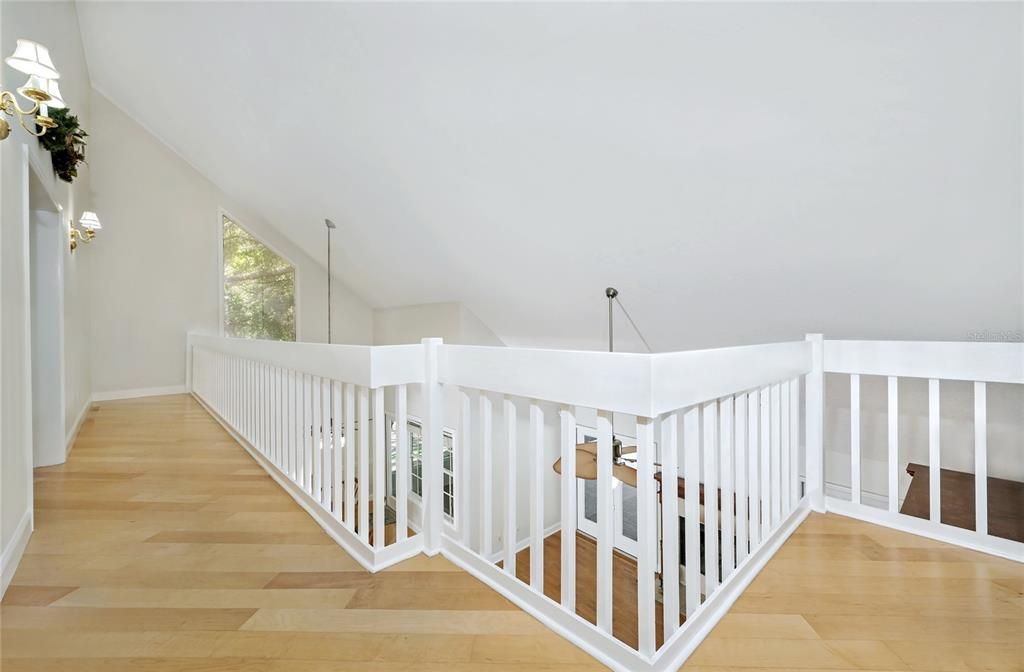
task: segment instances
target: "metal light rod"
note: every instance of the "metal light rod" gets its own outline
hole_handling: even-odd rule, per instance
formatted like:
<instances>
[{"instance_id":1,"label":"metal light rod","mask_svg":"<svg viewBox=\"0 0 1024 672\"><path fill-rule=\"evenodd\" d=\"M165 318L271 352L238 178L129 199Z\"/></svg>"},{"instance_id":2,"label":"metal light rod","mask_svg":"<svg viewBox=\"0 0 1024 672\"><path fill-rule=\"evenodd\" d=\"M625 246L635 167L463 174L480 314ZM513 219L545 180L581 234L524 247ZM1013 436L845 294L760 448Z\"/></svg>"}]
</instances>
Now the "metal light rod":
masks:
<instances>
[{"instance_id":1,"label":"metal light rod","mask_svg":"<svg viewBox=\"0 0 1024 672\"><path fill-rule=\"evenodd\" d=\"M336 229L336 225L329 219L324 218L327 229L327 343L331 345L332 341L332 285L331 262L331 234L332 230Z\"/></svg>"},{"instance_id":2,"label":"metal light rod","mask_svg":"<svg viewBox=\"0 0 1024 672\"><path fill-rule=\"evenodd\" d=\"M608 299L608 315L609 337L609 352L613 352L613 302L618 295L618 290L612 287L608 287L605 291Z\"/></svg>"}]
</instances>

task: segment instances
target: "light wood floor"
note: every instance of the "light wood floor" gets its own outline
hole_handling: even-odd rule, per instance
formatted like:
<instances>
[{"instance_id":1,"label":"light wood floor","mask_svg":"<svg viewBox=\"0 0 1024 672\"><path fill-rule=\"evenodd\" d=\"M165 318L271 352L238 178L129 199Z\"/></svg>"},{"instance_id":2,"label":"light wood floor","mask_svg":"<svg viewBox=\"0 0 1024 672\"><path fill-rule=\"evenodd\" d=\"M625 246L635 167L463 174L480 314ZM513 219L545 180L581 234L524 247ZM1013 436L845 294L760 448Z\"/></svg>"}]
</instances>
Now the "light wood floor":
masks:
<instances>
[{"instance_id":1,"label":"light wood floor","mask_svg":"<svg viewBox=\"0 0 1024 672\"><path fill-rule=\"evenodd\" d=\"M637 564L635 560L616 551L613 557L612 631L614 636L631 648L638 649L637 578ZM597 548L595 540L578 532L576 547L576 613L590 623L597 624L596 585ZM544 593L553 600L561 601L561 536L559 532L555 532L544 539ZM516 565L516 577L525 583L530 583L530 548L517 552ZM663 618L662 605L659 601L656 605L656 640L659 647L663 642ZM679 622L685 621L685 610L680 615Z\"/></svg>"},{"instance_id":2,"label":"light wood floor","mask_svg":"<svg viewBox=\"0 0 1024 672\"><path fill-rule=\"evenodd\" d=\"M67 465L36 471L36 531L0 610L0 668L4 671L322 671L513 671L580 672L603 668L443 558L417 557L379 575L369 575L335 545L188 396L101 403L89 416ZM812 516L792 537L683 669L707 672L733 670L1024 670L1024 570L1021 565L834 516Z\"/></svg>"}]
</instances>

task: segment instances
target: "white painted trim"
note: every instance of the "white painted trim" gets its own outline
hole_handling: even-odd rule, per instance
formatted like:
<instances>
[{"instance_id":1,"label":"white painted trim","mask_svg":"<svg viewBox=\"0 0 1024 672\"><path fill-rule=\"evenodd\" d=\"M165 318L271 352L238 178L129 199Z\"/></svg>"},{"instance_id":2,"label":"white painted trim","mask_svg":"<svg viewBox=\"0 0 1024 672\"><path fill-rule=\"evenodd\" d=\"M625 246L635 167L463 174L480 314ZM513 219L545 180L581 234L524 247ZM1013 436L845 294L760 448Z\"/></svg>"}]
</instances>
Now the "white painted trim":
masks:
<instances>
[{"instance_id":1,"label":"white painted trim","mask_svg":"<svg viewBox=\"0 0 1024 672\"><path fill-rule=\"evenodd\" d=\"M1024 343L998 342L867 341L845 340L826 340L824 347L824 366L826 372L936 379L1009 383L1024 384Z\"/></svg>"},{"instance_id":2,"label":"white painted trim","mask_svg":"<svg viewBox=\"0 0 1024 672\"><path fill-rule=\"evenodd\" d=\"M678 670L727 612L763 568L810 513L809 499L805 495L791 513L759 548L747 557L744 561L716 590L709 601L704 603L658 651L653 658L653 668L662 671Z\"/></svg>"},{"instance_id":3,"label":"white painted trim","mask_svg":"<svg viewBox=\"0 0 1024 672\"><path fill-rule=\"evenodd\" d=\"M543 533L544 539L557 532L561 529L561 522L559 520L544 529ZM518 540L516 544L516 554L530 547L530 537L527 536L522 539ZM504 555L504 550L500 550L492 553L488 559L492 564L501 561ZM457 535L453 526L451 536L457 540Z\"/></svg>"},{"instance_id":4,"label":"white painted trim","mask_svg":"<svg viewBox=\"0 0 1024 672\"><path fill-rule=\"evenodd\" d=\"M599 629L593 624L577 615L564 610L560 604L541 594L532 590L525 584L461 545L456 539L445 537L442 541L441 553L449 560L487 585L535 618L548 628L616 672L654 672L650 662L636 651Z\"/></svg>"},{"instance_id":5,"label":"white painted trim","mask_svg":"<svg viewBox=\"0 0 1024 672\"><path fill-rule=\"evenodd\" d=\"M838 500L850 501L852 492L850 486L832 482L826 482L825 487L825 494L827 498ZM872 508L888 509L888 499L887 495L862 490L861 495L861 503Z\"/></svg>"},{"instance_id":6,"label":"white painted trim","mask_svg":"<svg viewBox=\"0 0 1024 672\"><path fill-rule=\"evenodd\" d=\"M417 534L401 542L389 545L376 551L365 544L352 532L322 507L320 503L282 472L277 467L231 427L220 415L197 394L191 395L267 473L272 478L305 510L324 531L330 537L361 565L367 571L374 573L420 554L424 550L423 535Z\"/></svg>"},{"instance_id":7,"label":"white painted trim","mask_svg":"<svg viewBox=\"0 0 1024 672\"><path fill-rule=\"evenodd\" d=\"M236 224L248 234L291 265L294 273L294 302L295 342L302 342L300 300L300 269L298 264L289 256L254 232L224 207L220 205L217 210L217 265L216 270L218 286L218 300L219 323L218 334L224 337L224 270L223 247L223 219L227 218Z\"/></svg>"},{"instance_id":8,"label":"white painted trim","mask_svg":"<svg viewBox=\"0 0 1024 672\"><path fill-rule=\"evenodd\" d=\"M723 396L800 376L812 371L812 345L803 341L748 346L656 354L643 354L479 346L445 345L440 347L439 380L445 384L527 398L654 418L664 413Z\"/></svg>"},{"instance_id":9,"label":"white painted trim","mask_svg":"<svg viewBox=\"0 0 1024 672\"><path fill-rule=\"evenodd\" d=\"M500 559L501 553L495 554L490 562L461 546L456 538L444 537L442 549L443 555L536 618L544 625L616 672L664 672L677 670L707 636L772 557L810 513L809 499L805 496L765 543L747 557L715 592L711 600L702 605L650 660L599 630L592 624L566 611L557 603L503 572L493 563Z\"/></svg>"},{"instance_id":10,"label":"white painted trim","mask_svg":"<svg viewBox=\"0 0 1024 672\"><path fill-rule=\"evenodd\" d=\"M26 548L34 527L34 516L33 511L30 507L24 514L18 524L8 546L0 554L0 599L4 595L12 580Z\"/></svg>"},{"instance_id":11,"label":"white painted trim","mask_svg":"<svg viewBox=\"0 0 1024 672\"><path fill-rule=\"evenodd\" d=\"M92 402L94 402L128 399L157 396L161 396L183 394L187 392L186 385L174 385L172 386L145 388L139 388L123 390L93 393Z\"/></svg>"},{"instance_id":12,"label":"white painted trim","mask_svg":"<svg viewBox=\"0 0 1024 672\"><path fill-rule=\"evenodd\" d=\"M34 452L33 408L31 391L32 387L32 372L31 368L32 354L31 310L31 270L30 266L31 252L28 226L30 214L30 189L29 176L31 157L27 144L21 144L23 164L22 169L22 195L23 221L26 227L23 233L23 278L23 294L22 298L24 309L22 314L24 343L25 343L24 361L28 363L22 383L27 399L25 405L23 421L26 440L23 449L25 451L28 468L27 477L27 495L26 510L30 513L34 511L34 488L33 467L35 463Z\"/></svg>"},{"instance_id":13,"label":"white painted trim","mask_svg":"<svg viewBox=\"0 0 1024 672\"><path fill-rule=\"evenodd\" d=\"M83 423L88 413L92 406L93 399L90 395L86 400L75 421L67 433L66 439L65 460L70 453Z\"/></svg>"},{"instance_id":14,"label":"white painted trim","mask_svg":"<svg viewBox=\"0 0 1024 672\"><path fill-rule=\"evenodd\" d=\"M188 349L199 347L308 374L347 382L372 389L380 387L424 382L425 365L423 345L370 346L311 343L234 338L189 333L185 344Z\"/></svg>"},{"instance_id":15,"label":"white painted trim","mask_svg":"<svg viewBox=\"0 0 1024 672\"><path fill-rule=\"evenodd\" d=\"M863 505L857 506L848 501L827 497L826 504L828 512L837 514L958 546L1019 562L1024 562L1024 543L982 534L976 532L899 513L892 513L887 510L871 508Z\"/></svg>"}]
</instances>

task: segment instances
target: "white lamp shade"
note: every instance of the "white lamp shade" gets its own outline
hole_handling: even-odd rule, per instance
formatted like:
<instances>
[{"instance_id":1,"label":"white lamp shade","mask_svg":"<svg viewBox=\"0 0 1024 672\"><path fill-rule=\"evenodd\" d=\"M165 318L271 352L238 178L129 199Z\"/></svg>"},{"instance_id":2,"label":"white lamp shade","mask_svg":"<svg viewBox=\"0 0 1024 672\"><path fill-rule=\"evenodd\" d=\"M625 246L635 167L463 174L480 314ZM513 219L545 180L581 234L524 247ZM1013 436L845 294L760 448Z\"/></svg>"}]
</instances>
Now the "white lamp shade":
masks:
<instances>
[{"instance_id":1,"label":"white lamp shade","mask_svg":"<svg viewBox=\"0 0 1024 672\"><path fill-rule=\"evenodd\" d=\"M44 46L30 40L18 39L16 48L13 54L5 59L6 63L16 70L31 75L36 75L48 79L58 79L60 76L50 57L48 49Z\"/></svg>"},{"instance_id":2,"label":"white lamp shade","mask_svg":"<svg viewBox=\"0 0 1024 672\"><path fill-rule=\"evenodd\" d=\"M103 228L95 212L85 211L80 218L79 223L82 228L89 230L97 230Z\"/></svg>"},{"instance_id":3,"label":"white lamp shade","mask_svg":"<svg viewBox=\"0 0 1024 672\"><path fill-rule=\"evenodd\" d=\"M47 106L52 109L58 109L65 108L66 106L58 86L58 81L54 79L45 80L46 84L45 91L50 95L50 99L46 103Z\"/></svg>"}]
</instances>

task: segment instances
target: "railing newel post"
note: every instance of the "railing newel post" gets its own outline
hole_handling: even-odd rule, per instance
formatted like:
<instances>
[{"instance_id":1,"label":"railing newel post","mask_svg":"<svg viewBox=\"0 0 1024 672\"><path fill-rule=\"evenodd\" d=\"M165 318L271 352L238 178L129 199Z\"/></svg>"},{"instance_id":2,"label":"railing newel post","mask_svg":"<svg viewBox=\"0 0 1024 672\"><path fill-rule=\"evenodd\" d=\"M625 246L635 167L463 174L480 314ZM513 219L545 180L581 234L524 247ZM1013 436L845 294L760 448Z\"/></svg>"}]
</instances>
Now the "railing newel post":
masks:
<instances>
[{"instance_id":1,"label":"railing newel post","mask_svg":"<svg viewBox=\"0 0 1024 672\"><path fill-rule=\"evenodd\" d=\"M435 555L440 551L443 514L443 464L442 460L443 444L443 422L444 400L443 388L439 380L438 360L443 339L437 338L426 338L421 341L424 347L425 364L423 390L424 416L422 455L423 475L423 514L424 552L428 555Z\"/></svg>"},{"instance_id":2,"label":"railing newel post","mask_svg":"<svg viewBox=\"0 0 1024 672\"><path fill-rule=\"evenodd\" d=\"M812 369L806 376L806 406L805 421L806 425L805 438L806 463L805 486L811 508L815 511L823 513L826 509L824 486L824 456L823 439L824 417L824 340L822 334L807 334L806 339L812 345Z\"/></svg>"}]
</instances>

